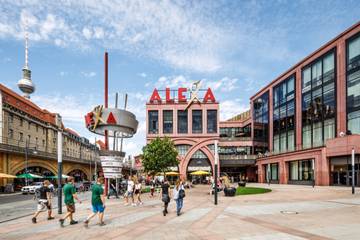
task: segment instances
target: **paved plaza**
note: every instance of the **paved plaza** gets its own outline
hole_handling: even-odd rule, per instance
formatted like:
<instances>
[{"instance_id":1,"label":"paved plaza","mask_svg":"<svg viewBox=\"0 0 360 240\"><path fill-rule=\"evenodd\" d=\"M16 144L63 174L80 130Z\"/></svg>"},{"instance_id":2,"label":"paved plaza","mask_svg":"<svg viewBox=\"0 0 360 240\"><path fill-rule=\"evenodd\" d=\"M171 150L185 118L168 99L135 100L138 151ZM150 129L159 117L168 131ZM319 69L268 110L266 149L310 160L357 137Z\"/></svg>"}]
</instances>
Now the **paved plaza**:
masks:
<instances>
[{"instance_id":1,"label":"paved plaza","mask_svg":"<svg viewBox=\"0 0 360 240\"><path fill-rule=\"evenodd\" d=\"M214 206L213 199L207 192L208 186L197 186L189 191L184 202L184 212L180 217L176 216L174 201L170 205L170 213L165 218L161 213L161 204L159 196L153 199L149 198L148 194L144 194L144 205L135 207L124 206L122 200L114 199L108 199L105 220L106 226L101 227L97 225L97 219L91 222L87 230L82 223L71 226L66 223L65 228L60 228L58 221L59 217L56 213L56 219L51 221L45 221L45 214L39 217L37 224L31 224L31 217L24 217L0 224L0 233L1 239L64 239L68 240L75 239L192 239L272 239L280 240L287 239L359 239L360 233L360 194L351 195L351 188L333 187L319 187L284 185L276 185L248 184L252 186L268 187L274 190L270 193L226 198L221 195L218 206ZM74 218L82 222L90 212L90 201L86 200L81 204L77 204L77 211Z\"/></svg>"}]
</instances>

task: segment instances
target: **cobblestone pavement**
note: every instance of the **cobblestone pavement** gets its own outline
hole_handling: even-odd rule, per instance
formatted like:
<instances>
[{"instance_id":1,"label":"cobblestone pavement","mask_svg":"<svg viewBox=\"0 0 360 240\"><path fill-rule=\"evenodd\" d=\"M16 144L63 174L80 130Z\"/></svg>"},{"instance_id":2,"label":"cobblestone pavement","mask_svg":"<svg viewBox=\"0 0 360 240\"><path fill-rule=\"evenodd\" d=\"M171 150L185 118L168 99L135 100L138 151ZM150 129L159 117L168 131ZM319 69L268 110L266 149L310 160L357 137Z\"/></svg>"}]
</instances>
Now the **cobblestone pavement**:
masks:
<instances>
[{"instance_id":1,"label":"cobblestone pavement","mask_svg":"<svg viewBox=\"0 0 360 240\"><path fill-rule=\"evenodd\" d=\"M0 239L67 239L167 239L244 239L248 240L271 239L277 240L294 239L298 240L307 239L323 240L328 239L360 239L360 194L351 195L351 189L339 187L316 187L302 186L249 184L253 186L269 187L274 191L265 194L241 196L230 198L220 197L218 206L214 206L212 197L208 195L208 186L198 186L188 191L184 203L184 213L178 217L175 213L175 205L172 200L169 207L170 212L166 217L162 216L160 197L151 198L145 193L143 197L144 204L136 207L124 206L122 200L114 199L108 199L105 218L106 225L102 227L97 225L97 219L93 219L88 228L84 227L82 223L70 226L67 222L64 228L60 227L58 222L59 216L55 215L57 219L50 221L45 220L46 214L40 215L37 224L32 224L30 216L21 218L0 224ZM75 218L82 222L90 212L90 200L77 205Z\"/></svg>"}]
</instances>

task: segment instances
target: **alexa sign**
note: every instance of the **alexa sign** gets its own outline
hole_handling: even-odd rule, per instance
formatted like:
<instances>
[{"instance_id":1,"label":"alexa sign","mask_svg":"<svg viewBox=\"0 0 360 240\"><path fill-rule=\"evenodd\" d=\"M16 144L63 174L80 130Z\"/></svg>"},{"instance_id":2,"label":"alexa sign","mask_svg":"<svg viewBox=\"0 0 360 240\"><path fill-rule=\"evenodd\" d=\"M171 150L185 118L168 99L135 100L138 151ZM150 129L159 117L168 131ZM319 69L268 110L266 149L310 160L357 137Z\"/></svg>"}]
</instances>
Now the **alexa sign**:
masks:
<instances>
[{"instance_id":1,"label":"alexa sign","mask_svg":"<svg viewBox=\"0 0 360 240\"><path fill-rule=\"evenodd\" d=\"M187 95L188 88L178 88L177 93L177 99L179 103L186 103L188 102ZM202 102L205 103L211 102L214 103L216 102L214 95L211 89L209 88L208 87L205 94ZM157 89L154 89L154 90L151 96L150 101L152 103L160 103L162 102L162 98L161 98ZM166 88L165 93L165 99L166 103L174 103L175 99L171 97L171 92L170 88ZM195 92L190 90L190 95L191 97L189 101L191 102L195 101L200 102L199 98L198 98L197 94L199 90Z\"/></svg>"}]
</instances>

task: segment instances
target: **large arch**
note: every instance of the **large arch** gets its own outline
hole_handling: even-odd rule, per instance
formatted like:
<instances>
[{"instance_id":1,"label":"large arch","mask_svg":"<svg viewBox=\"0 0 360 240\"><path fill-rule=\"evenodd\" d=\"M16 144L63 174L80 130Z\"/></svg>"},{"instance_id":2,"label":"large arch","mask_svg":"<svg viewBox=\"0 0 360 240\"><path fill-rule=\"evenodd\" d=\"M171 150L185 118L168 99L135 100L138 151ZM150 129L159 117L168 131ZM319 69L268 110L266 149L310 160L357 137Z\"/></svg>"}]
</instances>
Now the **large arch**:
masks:
<instances>
[{"instance_id":1,"label":"large arch","mask_svg":"<svg viewBox=\"0 0 360 240\"><path fill-rule=\"evenodd\" d=\"M47 161L36 159L29 159L27 165L29 167L41 167L47 169L53 173L55 176L57 173L57 169L55 168L55 164L50 164L52 163ZM22 170L25 169L25 162L19 162L10 167L10 174L15 175Z\"/></svg>"},{"instance_id":2,"label":"large arch","mask_svg":"<svg viewBox=\"0 0 360 240\"><path fill-rule=\"evenodd\" d=\"M211 166L211 167L214 171L215 160L214 155L211 151L206 145L213 144L216 139L217 138L212 138L214 139L207 139L199 142L191 147L183 160L181 161L180 166L180 174L184 177L186 177L186 173L188 164L189 164L190 160L194 153L198 150L200 150L206 155L210 162Z\"/></svg>"},{"instance_id":3,"label":"large arch","mask_svg":"<svg viewBox=\"0 0 360 240\"><path fill-rule=\"evenodd\" d=\"M64 174L68 175L70 173L75 170L79 170L83 172L88 178L91 178L90 173L89 167L84 167L86 166L78 164L74 164L72 165L66 165L66 167L64 167Z\"/></svg>"}]
</instances>

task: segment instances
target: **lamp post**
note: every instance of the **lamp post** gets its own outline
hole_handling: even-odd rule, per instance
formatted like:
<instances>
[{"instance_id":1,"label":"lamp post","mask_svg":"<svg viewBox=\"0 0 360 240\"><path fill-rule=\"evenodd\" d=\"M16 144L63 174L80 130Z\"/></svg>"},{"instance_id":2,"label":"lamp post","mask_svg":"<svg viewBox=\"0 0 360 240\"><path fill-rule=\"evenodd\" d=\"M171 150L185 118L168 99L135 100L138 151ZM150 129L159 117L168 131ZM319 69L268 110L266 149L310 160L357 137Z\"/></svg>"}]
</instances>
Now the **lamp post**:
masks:
<instances>
[{"instance_id":1,"label":"lamp post","mask_svg":"<svg viewBox=\"0 0 360 240\"><path fill-rule=\"evenodd\" d=\"M352 172L352 194L355 194L355 151L353 147L352 150L351 156Z\"/></svg>"},{"instance_id":2,"label":"lamp post","mask_svg":"<svg viewBox=\"0 0 360 240\"><path fill-rule=\"evenodd\" d=\"M29 142L28 144L28 139L26 139L25 144L25 174L29 173L28 172L28 146ZM28 179L26 176L25 181L27 187L28 185Z\"/></svg>"},{"instance_id":3,"label":"lamp post","mask_svg":"<svg viewBox=\"0 0 360 240\"><path fill-rule=\"evenodd\" d=\"M57 151L58 169L58 214L62 214L62 166L62 137L61 124L61 120L59 115L57 115L57 119L56 117L58 129L57 134L58 135L57 140Z\"/></svg>"},{"instance_id":4,"label":"lamp post","mask_svg":"<svg viewBox=\"0 0 360 240\"><path fill-rule=\"evenodd\" d=\"M214 154L215 154L214 175L215 175L214 178L215 183L214 194L214 204L217 205L218 203L218 193L217 189L218 189L217 185L218 179L218 140L215 140Z\"/></svg>"}]
</instances>

